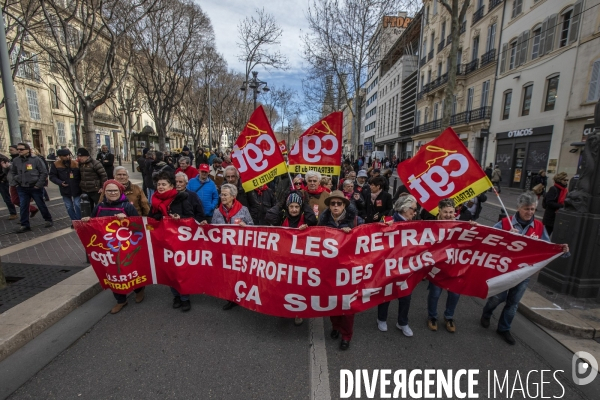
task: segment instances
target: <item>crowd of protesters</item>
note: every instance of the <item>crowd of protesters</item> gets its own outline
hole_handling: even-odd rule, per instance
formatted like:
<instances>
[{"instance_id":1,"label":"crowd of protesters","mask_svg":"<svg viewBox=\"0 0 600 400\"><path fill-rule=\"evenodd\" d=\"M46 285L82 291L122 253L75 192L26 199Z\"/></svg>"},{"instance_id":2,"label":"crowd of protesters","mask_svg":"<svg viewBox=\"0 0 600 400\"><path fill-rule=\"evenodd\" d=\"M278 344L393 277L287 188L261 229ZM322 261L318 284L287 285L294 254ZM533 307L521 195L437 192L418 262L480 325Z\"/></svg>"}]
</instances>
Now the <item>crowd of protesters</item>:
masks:
<instances>
[{"instance_id":1,"label":"crowd of protesters","mask_svg":"<svg viewBox=\"0 0 600 400\"><path fill-rule=\"evenodd\" d=\"M281 226L303 230L311 226L324 226L342 230L347 233L360 224L404 224L419 219L446 221L461 220L476 224L487 195L482 194L462 204L454 204L450 198L440 201L438 216L433 216L419 206L418 201L401 185L392 195L389 182L396 159L366 161L362 158L343 161L340 178L323 176L315 170L293 177L292 182L286 174L250 192L244 191L238 170L232 165L229 156L199 149L194 154L185 146L178 157L169 153L144 149L137 168L142 175L142 187L132 183L126 168L114 165L114 157L104 145L94 159L86 148L78 149L75 160L67 148L57 151L58 159L51 164L49 173L44 161L26 144L20 143L11 147L11 159L1 155L0 189L12 219L16 219L16 205L20 210L21 233L30 230L29 220L39 209L48 227L53 226L52 218L45 203L45 188L48 178L57 185L71 220L89 221L93 217L114 216L121 219L132 216L145 216L158 220L165 218L193 218L200 224L219 224ZM566 195L567 177L563 172L554 176L555 185L548 190L544 198L546 212L542 223L534 218L539 196L532 192L524 192L518 197L516 214L499 222L495 227L548 241L553 228L556 211L562 207ZM500 303L506 303L500 316L497 332L508 344L516 344L509 330L519 302L527 286L528 278L515 287L490 298L483 309L480 324L489 328L491 315ZM341 337L340 347L343 351L349 348L353 333L354 314L331 317L332 329L330 336L334 339ZM427 327L434 332L438 329L437 305L443 289L429 282L427 304ZM408 320L412 295L399 297L396 327L407 337L414 336ZM448 332L455 332L454 314L460 295L448 291L444 315L444 326ZM188 312L191 308L189 295L179 293L172 287L173 307ZM388 330L387 319L390 301L378 305L377 326L382 333ZM87 195L93 208L91 216L82 218L80 203L82 193ZM117 304L109 311L115 315L127 305L127 295L114 293ZM144 300L144 288L135 289L135 303ZM238 304L229 300L222 309L230 310ZM294 324L301 325L303 320L295 317ZM563 251L568 254L568 246L563 244ZM13 190L18 196L18 201L14 201ZM32 208L31 199L39 208Z\"/></svg>"}]
</instances>

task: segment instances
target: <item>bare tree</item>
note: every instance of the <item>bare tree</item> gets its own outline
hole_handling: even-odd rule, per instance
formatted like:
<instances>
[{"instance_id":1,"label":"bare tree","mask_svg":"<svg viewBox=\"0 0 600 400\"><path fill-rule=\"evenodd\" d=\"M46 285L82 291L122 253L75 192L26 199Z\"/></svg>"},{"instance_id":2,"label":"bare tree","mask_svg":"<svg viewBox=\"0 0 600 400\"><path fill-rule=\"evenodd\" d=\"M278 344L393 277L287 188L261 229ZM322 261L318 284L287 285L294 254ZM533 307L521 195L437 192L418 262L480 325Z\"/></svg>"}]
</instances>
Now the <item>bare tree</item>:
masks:
<instances>
[{"instance_id":1,"label":"bare tree","mask_svg":"<svg viewBox=\"0 0 600 400\"><path fill-rule=\"evenodd\" d=\"M134 79L128 79L124 84L117 89L115 96L110 103L109 111L118 121L125 134L124 137L125 141L128 145L129 152L132 158L134 158L135 150L132 140L132 132L136 129L138 117L143 113L145 104L141 88ZM137 127L139 131L141 127Z\"/></svg>"},{"instance_id":2,"label":"bare tree","mask_svg":"<svg viewBox=\"0 0 600 400\"><path fill-rule=\"evenodd\" d=\"M187 91L193 86L197 71L206 47L213 47L214 35L209 18L196 3L190 0L160 0L160 7L156 12L146 15L135 31L134 38L136 57L134 65L135 72L134 76L147 99L148 108L153 117L159 138L159 148L166 151L166 136L168 127L175 112L183 100Z\"/></svg>"},{"instance_id":3,"label":"bare tree","mask_svg":"<svg viewBox=\"0 0 600 400\"><path fill-rule=\"evenodd\" d=\"M450 4L447 0L441 0L441 3L450 15L451 21L451 28L450 32L452 40L449 57L448 81L444 93L444 105L442 119L442 131L450 125L453 100L456 86L456 78L458 66L457 63L457 56L459 48L459 41L461 25L470 4L470 0L464 0L461 6L459 0L450 0Z\"/></svg>"}]
</instances>

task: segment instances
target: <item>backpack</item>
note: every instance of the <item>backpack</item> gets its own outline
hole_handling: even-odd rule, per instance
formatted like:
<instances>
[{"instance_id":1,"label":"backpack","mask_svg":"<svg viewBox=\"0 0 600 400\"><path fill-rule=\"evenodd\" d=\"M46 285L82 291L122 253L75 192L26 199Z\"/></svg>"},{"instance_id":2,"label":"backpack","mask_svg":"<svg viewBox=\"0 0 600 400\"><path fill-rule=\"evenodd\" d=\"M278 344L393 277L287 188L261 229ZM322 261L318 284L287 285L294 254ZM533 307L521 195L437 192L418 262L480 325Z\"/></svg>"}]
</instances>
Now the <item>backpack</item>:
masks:
<instances>
[{"instance_id":1,"label":"backpack","mask_svg":"<svg viewBox=\"0 0 600 400\"><path fill-rule=\"evenodd\" d=\"M156 178L160 172L161 172L170 165L166 164L158 170L156 172L156 170L152 172L152 177L153 181L156 181Z\"/></svg>"}]
</instances>

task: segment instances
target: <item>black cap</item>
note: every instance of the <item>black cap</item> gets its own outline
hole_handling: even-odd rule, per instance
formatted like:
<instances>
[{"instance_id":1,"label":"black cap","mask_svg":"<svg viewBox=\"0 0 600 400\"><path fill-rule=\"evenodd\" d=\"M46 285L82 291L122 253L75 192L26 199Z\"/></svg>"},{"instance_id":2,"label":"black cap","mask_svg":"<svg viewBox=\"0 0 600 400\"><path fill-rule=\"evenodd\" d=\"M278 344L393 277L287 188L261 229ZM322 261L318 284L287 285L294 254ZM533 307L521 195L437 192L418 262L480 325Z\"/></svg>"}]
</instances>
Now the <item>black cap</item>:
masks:
<instances>
[{"instance_id":1,"label":"black cap","mask_svg":"<svg viewBox=\"0 0 600 400\"><path fill-rule=\"evenodd\" d=\"M60 149L56 151L57 156L67 156L71 154L70 150L68 149Z\"/></svg>"},{"instance_id":2,"label":"black cap","mask_svg":"<svg viewBox=\"0 0 600 400\"><path fill-rule=\"evenodd\" d=\"M90 156L90 154L88 150L84 148L79 148L77 151L77 156Z\"/></svg>"}]
</instances>

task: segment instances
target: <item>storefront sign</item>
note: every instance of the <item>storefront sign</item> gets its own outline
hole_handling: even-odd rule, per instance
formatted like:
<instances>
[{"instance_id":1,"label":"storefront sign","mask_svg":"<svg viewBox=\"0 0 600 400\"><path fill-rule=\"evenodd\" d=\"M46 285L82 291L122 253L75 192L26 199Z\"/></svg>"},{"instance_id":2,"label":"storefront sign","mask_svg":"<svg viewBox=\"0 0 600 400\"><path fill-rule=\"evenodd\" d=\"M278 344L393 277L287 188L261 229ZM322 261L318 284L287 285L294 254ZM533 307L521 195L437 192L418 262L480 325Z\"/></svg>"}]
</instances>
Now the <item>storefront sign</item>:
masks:
<instances>
[{"instance_id":1,"label":"storefront sign","mask_svg":"<svg viewBox=\"0 0 600 400\"><path fill-rule=\"evenodd\" d=\"M530 128L526 128L528 129L523 129L519 130L511 131L508 132L508 137L516 137L529 136L533 134L533 130Z\"/></svg>"},{"instance_id":2,"label":"storefront sign","mask_svg":"<svg viewBox=\"0 0 600 400\"><path fill-rule=\"evenodd\" d=\"M584 128L582 137L582 141L585 142L588 136L594 133L594 124L588 124L583 126L585 127ZM600 130L599 131L600 133Z\"/></svg>"},{"instance_id":3,"label":"storefront sign","mask_svg":"<svg viewBox=\"0 0 600 400\"><path fill-rule=\"evenodd\" d=\"M496 134L496 139L502 140L503 139L509 139L525 137L532 136L545 135L552 134L553 130L553 125L549 125L551 126L546 126L530 128L531 127L525 128L521 128L513 130L506 132L501 132Z\"/></svg>"}]
</instances>

